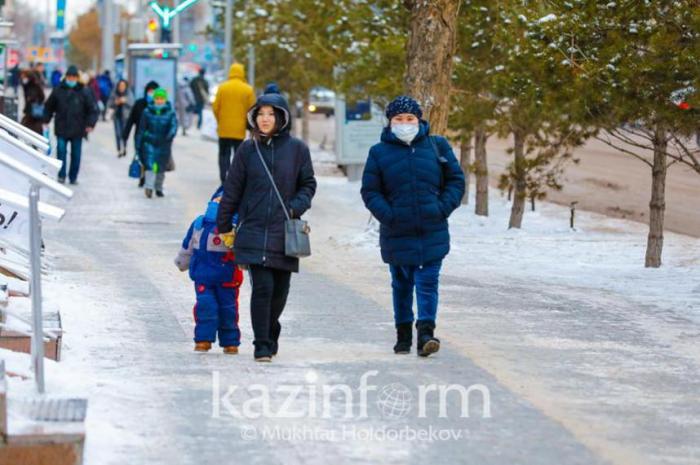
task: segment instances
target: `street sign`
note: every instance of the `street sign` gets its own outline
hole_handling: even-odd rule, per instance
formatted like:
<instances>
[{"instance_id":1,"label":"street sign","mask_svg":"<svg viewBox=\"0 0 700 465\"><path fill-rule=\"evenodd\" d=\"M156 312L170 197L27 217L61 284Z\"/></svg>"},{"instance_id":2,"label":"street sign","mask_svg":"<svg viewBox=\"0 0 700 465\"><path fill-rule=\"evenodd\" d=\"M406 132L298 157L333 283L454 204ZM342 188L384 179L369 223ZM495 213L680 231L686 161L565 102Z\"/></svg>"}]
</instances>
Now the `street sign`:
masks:
<instances>
[{"instance_id":1,"label":"street sign","mask_svg":"<svg viewBox=\"0 0 700 465\"><path fill-rule=\"evenodd\" d=\"M167 6L163 6L159 5L156 1L153 1L149 4L154 11L161 19L162 28L169 29L171 20L178 14L182 12L197 2L199 0L185 0L173 8Z\"/></svg>"}]
</instances>

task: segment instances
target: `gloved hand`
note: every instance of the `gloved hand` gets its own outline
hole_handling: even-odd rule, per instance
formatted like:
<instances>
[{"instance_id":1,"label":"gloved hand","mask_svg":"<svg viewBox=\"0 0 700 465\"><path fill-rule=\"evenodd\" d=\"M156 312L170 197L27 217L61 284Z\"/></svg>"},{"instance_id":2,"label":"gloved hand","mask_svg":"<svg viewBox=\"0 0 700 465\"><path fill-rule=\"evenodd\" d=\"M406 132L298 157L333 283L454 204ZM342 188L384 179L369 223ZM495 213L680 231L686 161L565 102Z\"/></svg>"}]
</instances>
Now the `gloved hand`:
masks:
<instances>
[{"instance_id":1,"label":"gloved hand","mask_svg":"<svg viewBox=\"0 0 700 465\"><path fill-rule=\"evenodd\" d=\"M219 236L223 242L226 247L230 249L233 248L234 243L235 239L235 231L231 230L233 231L231 231L227 233L220 233Z\"/></svg>"}]
</instances>

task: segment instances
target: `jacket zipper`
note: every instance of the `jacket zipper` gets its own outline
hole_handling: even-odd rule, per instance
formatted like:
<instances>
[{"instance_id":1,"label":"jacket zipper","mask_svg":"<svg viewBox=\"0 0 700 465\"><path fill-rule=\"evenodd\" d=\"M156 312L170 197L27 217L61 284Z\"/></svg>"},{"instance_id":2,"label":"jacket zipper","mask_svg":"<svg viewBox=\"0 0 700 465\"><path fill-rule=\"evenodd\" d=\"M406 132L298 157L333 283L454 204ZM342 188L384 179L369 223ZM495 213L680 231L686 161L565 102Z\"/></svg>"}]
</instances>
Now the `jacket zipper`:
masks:
<instances>
[{"instance_id":1,"label":"jacket zipper","mask_svg":"<svg viewBox=\"0 0 700 465\"><path fill-rule=\"evenodd\" d=\"M414 184L414 194L415 216L416 220L415 231L417 237L420 237L420 233L418 223L418 221L422 221L420 211L420 207L418 201L417 186L418 185ZM411 167L412 175L415 176L415 146L411 143ZM422 241L419 239L420 261L422 264L424 260L424 254Z\"/></svg>"},{"instance_id":2,"label":"jacket zipper","mask_svg":"<svg viewBox=\"0 0 700 465\"><path fill-rule=\"evenodd\" d=\"M271 185L269 193L268 205L264 238L263 257L262 256L263 266L266 262L266 257L268 237L268 233L271 210L273 189ZM272 162L271 170L270 171L272 175L272 181L274 181L274 161L275 157L274 148L274 142L270 141L271 146ZM263 158L263 163L265 163L264 160Z\"/></svg>"}]
</instances>

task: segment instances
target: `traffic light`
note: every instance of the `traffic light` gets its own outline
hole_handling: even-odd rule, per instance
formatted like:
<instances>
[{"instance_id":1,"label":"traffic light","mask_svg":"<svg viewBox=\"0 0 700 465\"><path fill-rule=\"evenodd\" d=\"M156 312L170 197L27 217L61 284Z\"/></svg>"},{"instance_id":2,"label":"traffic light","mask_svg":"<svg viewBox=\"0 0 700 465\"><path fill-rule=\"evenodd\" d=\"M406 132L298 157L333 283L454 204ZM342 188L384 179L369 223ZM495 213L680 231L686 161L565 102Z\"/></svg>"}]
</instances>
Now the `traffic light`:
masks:
<instances>
[{"instance_id":1,"label":"traffic light","mask_svg":"<svg viewBox=\"0 0 700 465\"><path fill-rule=\"evenodd\" d=\"M158 29L158 23L156 19L149 19L148 24L148 30L154 32Z\"/></svg>"}]
</instances>

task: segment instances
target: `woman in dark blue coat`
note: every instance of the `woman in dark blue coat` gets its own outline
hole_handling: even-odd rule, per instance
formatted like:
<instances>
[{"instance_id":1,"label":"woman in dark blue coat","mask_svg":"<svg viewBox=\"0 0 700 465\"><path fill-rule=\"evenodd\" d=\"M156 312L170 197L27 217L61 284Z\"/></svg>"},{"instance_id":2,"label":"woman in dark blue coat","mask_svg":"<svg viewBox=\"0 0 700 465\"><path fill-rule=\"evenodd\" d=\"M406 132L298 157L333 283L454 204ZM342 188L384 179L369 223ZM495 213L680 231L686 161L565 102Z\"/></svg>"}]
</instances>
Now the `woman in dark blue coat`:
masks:
<instances>
[{"instance_id":1,"label":"woman in dark blue coat","mask_svg":"<svg viewBox=\"0 0 700 465\"><path fill-rule=\"evenodd\" d=\"M268 362L277 352L281 327L279 320L288 296L291 274L299 270L299 259L285 256L285 213L260 158L262 156L274 179L291 217L299 218L309 209L316 190L316 183L309 149L304 142L290 135L292 119L286 100L280 94L265 94L259 98L248 114L248 122L252 130L252 138L243 142L239 147L227 175L217 218L218 229L227 245L233 246L237 265L248 268L252 287L251 304L251 318L254 332L255 360ZM232 232L232 220L235 213L240 214L235 238Z\"/></svg>"},{"instance_id":2,"label":"woman in dark blue coat","mask_svg":"<svg viewBox=\"0 0 700 465\"><path fill-rule=\"evenodd\" d=\"M439 274L443 260L449 252L450 244L448 217L460 205L465 189L465 179L459 164L447 140L439 136L431 136L428 122L421 119L423 113L418 103L410 97L402 96L391 102L385 111L390 124L382 132L381 141L370 149L362 180L362 196L366 206L380 223L380 247L383 260L389 265L392 278L393 301L397 340L394 353L409 353L412 345L413 305L414 289L417 297L418 315L416 322L418 355L427 356L439 350L440 342L433 336L437 311Z\"/></svg>"}]
</instances>

